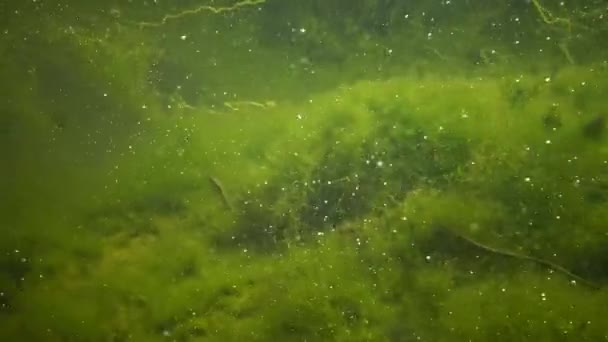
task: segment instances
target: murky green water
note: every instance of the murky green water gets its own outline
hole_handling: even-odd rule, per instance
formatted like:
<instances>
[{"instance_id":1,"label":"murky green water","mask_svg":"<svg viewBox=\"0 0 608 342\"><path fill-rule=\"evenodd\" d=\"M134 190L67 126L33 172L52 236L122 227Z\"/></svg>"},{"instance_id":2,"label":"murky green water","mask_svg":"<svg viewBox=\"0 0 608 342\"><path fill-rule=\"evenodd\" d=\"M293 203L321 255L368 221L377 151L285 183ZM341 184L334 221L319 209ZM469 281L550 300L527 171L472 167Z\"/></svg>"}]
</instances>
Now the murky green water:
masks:
<instances>
[{"instance_id":1,"label":"murky green water","mask_svg":"<svg viewBox=\"0 0 608 342\"><path fill-rule=\"evenodd\" d=\"M608 313L608 6L605 1L483 0L402 1L386 0L105 1L13 0L0 3L0 213L0 341L608 341L605 319Z\"/></svg>"}]
</instances>

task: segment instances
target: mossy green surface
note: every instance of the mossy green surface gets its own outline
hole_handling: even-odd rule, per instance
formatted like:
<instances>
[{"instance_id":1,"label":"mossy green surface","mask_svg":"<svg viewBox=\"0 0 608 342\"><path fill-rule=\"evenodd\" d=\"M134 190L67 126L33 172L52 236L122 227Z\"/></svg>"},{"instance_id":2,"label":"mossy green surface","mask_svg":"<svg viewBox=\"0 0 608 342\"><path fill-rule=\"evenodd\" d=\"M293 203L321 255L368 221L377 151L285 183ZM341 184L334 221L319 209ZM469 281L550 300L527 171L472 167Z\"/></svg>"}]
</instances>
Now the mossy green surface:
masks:
<instances>
[{"instance_id":1,"label":"mossy green surface","mask_svg":"<svg viewBox=\"0 0 608 342\"><path fill-rule=\"evenodd\" d=\"M603 43L608 27L597 18L606 11L605 3L594 1L559 5L514 0L491 6L486 2L308 1L297 2L270 0L232 8L232 1L215 1L203 5L226 9L217 13L196 3L162 4L56 2L8 3L0 5L4 33L0 40L2 108L0 119L0 214L0 341L485 341L489 340L600 341L608 339L602 320L608 313L608 229L608 151L606 126L608 81Z\"/></svg>"}]
</instances>

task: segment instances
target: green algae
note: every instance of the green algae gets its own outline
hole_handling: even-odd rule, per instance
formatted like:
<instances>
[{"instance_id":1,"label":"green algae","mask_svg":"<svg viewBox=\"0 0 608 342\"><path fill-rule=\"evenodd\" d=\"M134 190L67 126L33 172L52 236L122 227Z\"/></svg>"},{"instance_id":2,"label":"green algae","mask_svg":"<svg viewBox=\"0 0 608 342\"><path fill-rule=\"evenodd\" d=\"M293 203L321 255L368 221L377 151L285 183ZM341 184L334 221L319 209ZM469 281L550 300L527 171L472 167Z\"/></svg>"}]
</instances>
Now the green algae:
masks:
<instances>
[{"instance_id":1,"label":"green algae","mask_svg":"<svg viewBox=\"0 0 608 342\"><path fill-rule=\"evenodd\" d=\"M607 153L604 120L607 69L597 40L606 33L606 25L590 29L603 5L597 2L546 8L553 17L541 17L535 7L520 1L493 6L475 1L452 5L456 14L448 15L446 3L362 1L356 6L338 1L297 3L270 1L219 15L204 12L150 27L139 25L179 11L174 5L106 7L78 4L61 12L52 5L13 5L30 17L18 24L11 15L1 49L2 71L19 82L0 81L2 92L9 95L1 118L2 168L2 230L0 268L0 335L3 340L215 341L220 340L392 341L527 340L604 340L607 335L598 318L606 316L606 201ZM547 18L569 18L572 29L547 22ZM14 37L30 30L38 35L23 42ZM66 23L74 12L91 19ZM38 21L42 9L58 16Z\"/></svg>"}]
</instances>

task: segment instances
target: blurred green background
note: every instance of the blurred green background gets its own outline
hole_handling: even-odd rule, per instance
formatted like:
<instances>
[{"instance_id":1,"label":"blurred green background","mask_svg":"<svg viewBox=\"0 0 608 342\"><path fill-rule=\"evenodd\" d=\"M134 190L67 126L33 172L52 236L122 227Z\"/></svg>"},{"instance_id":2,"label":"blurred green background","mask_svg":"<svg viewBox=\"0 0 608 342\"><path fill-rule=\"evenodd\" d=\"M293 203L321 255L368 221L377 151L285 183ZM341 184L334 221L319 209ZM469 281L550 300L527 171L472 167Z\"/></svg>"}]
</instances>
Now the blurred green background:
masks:
<instances>
[{"instance_id":1,"label":"blurred green background","mask_svg":"<svg viewBox=\"0 0 608 342\"><path fill-rule=\"evenodd\" d=\"M602 319L608 315L608 147L606 122L608 113L608 4L602 0L562 2L543 0L448 0L426 1L372 0L215 0L145 1L5 0L0 7L0 341L605 341L608 333Z\"/></svg>"}]
</instances>

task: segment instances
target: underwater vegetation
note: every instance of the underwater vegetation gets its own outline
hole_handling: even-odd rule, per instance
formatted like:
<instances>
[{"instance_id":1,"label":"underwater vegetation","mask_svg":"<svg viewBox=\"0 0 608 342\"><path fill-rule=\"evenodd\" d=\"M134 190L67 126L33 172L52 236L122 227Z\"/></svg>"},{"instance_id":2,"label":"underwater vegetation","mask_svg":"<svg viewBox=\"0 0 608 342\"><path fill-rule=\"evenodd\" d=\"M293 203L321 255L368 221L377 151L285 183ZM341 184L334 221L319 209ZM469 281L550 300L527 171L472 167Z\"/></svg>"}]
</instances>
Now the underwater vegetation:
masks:
<instances>
[{"instance_id":1,"label":"underwater vegetation","mask_svg":"<svg viewBox=\"0 0 608 342\"><path fill-rule=\"evenodd\" d=\"M12 341L588 341L608 340L602 317L608 316L608 155L607 118L608 68L603 40L607 33L605 3L592 0L563 5L535 0L491 4L481 1L246 1L111 3L102 6L73 1L0 4L5 33L0 39L2 109L0 115L0 205L0 341Z\"/></svg>"}]
</instances>

